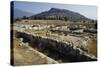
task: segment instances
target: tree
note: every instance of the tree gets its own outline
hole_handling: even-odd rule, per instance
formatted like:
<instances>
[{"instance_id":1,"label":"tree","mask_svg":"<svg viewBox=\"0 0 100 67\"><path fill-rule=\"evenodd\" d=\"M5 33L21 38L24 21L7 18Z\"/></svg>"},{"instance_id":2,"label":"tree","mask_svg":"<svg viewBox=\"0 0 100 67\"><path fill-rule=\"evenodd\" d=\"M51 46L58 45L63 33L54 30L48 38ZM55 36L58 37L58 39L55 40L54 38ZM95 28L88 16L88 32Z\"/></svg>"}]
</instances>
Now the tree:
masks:
<instances>
[{"instance_id":1,"label":"tree","mask_svg":"<svg viewBox=\"0 0 100 67\"><path fill-rule=\"evenodd\" d=\"M17 21L21 21L21 19L19 18L14 19L15 23Z\"/></svg>"},{"instance_id":2,"label":"tree","mask_svg":"<svg viewBox=\"0 0 100 67\"><path fill-rule=\"evenodd\" d=\"M97 23L96 21L95 28L96 30L97 28Z\"/></svg>"},{"instance_id":3,"label":"tree","mask_svg":"<svg viewBox=\"0 0 100 67\"><path fill-rule=\"evenodd\" d=\"M22 19L28 19L28 17L24 16L23 15Z\"/></svg>"}]
</instances>

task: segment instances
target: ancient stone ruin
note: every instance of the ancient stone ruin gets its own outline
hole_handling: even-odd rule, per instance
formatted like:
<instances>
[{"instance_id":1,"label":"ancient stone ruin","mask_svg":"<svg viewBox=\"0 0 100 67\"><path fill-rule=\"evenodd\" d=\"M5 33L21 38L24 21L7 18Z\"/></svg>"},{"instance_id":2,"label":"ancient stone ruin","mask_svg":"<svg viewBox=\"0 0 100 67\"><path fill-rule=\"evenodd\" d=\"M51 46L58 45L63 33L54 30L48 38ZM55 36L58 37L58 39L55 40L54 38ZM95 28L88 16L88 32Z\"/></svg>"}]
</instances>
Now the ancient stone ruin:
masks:
<instances>
[{"instance_id":1,"label":"ancient stone ruin","mask_svg":"<svg viewBox=\"0 0 100 67\"><path fill-rule=\"evenodd\" d=\"M19 38L23 38L23 42L26 43L30 43L28 45L32 47L33 48L37 48L40 50L37 50L45 54L45 52L47 56L53 59L59 61L57 60L61 60L61 62L73 62L88 61L96 61L97 59L95 57L88 54L83 51L79 48L75 48L75 45L74 47L69 44L62 42L58 42L58 41L46 38L43 38L39 36L33 36L32 34L28 34L24 32L18 32L17 30L16 35L16 37Z\"/></svg>"}]
</instances>

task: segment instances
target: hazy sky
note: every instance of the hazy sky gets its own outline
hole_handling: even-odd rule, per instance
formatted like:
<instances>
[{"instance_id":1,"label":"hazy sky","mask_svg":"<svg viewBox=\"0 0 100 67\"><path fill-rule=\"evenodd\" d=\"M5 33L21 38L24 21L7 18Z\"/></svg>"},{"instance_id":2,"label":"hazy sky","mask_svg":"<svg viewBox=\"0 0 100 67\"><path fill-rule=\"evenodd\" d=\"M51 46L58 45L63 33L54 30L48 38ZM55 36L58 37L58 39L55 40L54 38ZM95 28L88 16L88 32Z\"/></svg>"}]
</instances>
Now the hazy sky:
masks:
<instances>
[{"instance_id":1,"label":"hazy sky","mask_svg":"<svg viewBox=\"0 0 100 67\"><path fill-rule=\"evenodd\" d=\"M24 11L30 12L34 14L39 13L43 11L47 11L51 9L49 8L56 8L67 9L72 11L77 12L87 17L87 18L96 19L97 19L97 7L95 6L83 5L79 5L65 4L61 4L49 3L45 3L33 2L29 2L19 1L15 1L14 4L14 8L20 9Z\"/></svg>"}]
</instances>

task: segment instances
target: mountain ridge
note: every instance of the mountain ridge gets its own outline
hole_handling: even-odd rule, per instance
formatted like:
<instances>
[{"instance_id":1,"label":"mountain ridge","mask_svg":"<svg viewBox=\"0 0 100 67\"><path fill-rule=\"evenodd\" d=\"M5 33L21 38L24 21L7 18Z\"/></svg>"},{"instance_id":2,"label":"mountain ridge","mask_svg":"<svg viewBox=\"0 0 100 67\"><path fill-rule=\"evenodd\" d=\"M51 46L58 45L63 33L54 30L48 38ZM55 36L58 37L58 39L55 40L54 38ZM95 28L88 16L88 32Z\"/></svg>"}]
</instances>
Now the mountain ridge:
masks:
<instances>
[{"instance_id":1,"label":"mountain ridge","mask_svg":"<svg viewBox=\"0 0 100 67\"><path fill-rule=\"evenodd\" d=\"M47 11L42 12L31 16L29 17L35 19L33 18L37 19L35 18L44 19L44 18L47 19L62 19L63 20L64 19L73 21L71 20L88 20L88 18L84 16L79 13L71 11L66 9L52 8Z\"/></svg>"}]
</instances>

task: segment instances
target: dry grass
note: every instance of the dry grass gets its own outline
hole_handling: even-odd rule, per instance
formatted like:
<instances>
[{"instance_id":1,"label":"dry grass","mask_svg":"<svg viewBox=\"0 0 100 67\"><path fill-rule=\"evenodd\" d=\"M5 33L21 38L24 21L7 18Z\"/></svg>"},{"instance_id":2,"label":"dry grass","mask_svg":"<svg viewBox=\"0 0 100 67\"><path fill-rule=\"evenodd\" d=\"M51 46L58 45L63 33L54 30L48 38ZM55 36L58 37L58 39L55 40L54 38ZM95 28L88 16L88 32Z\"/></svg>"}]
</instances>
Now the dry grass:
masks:
<instances>
[{"instance_id":1,"label":"dry grass","mask_svg":"<svg viewBox=\"0 0 100 67\"><path fill-rule=\"evenodd\" d=\"M90 40L92 41L88 41L87 46L88 50L89 48L89 53L90 53L96 56L97 58L97 42L94 40Z\"/></svg>"},{"instance_id":2,"label":"dry grass","mask_svg":"<svg viewBox=\"0 0 100 67\"><path fill-rule=\"evenodd\" d=\"M51 24L58 25L65 25L72 22L67 21L55 20L28 20L28 22L24 22L27 20L24 20L16 22L19 24L29 24L29 25L34 24L38 24L49 25L53 25Z\"/></svg>"},{"instance_id":3,"label":"dry grass","mask_svg":"<svg viewBox=\"0 0 100 67\"><path fill-rule=\"evenodd\" d=\"M95 25L95 23L88 23L76 22L67 21L59 20L21 20L23 21L19 21L15 23L22 24L30 24L28 25L37 24L49 25L53 25L51 24L56 25L66 25L70 24L71 25L76 25L74 24L79 25L84 25L88 27L94 27ZM27 22L26 23L26 21L27 21Z\"/></svg>"}]
</instances>

